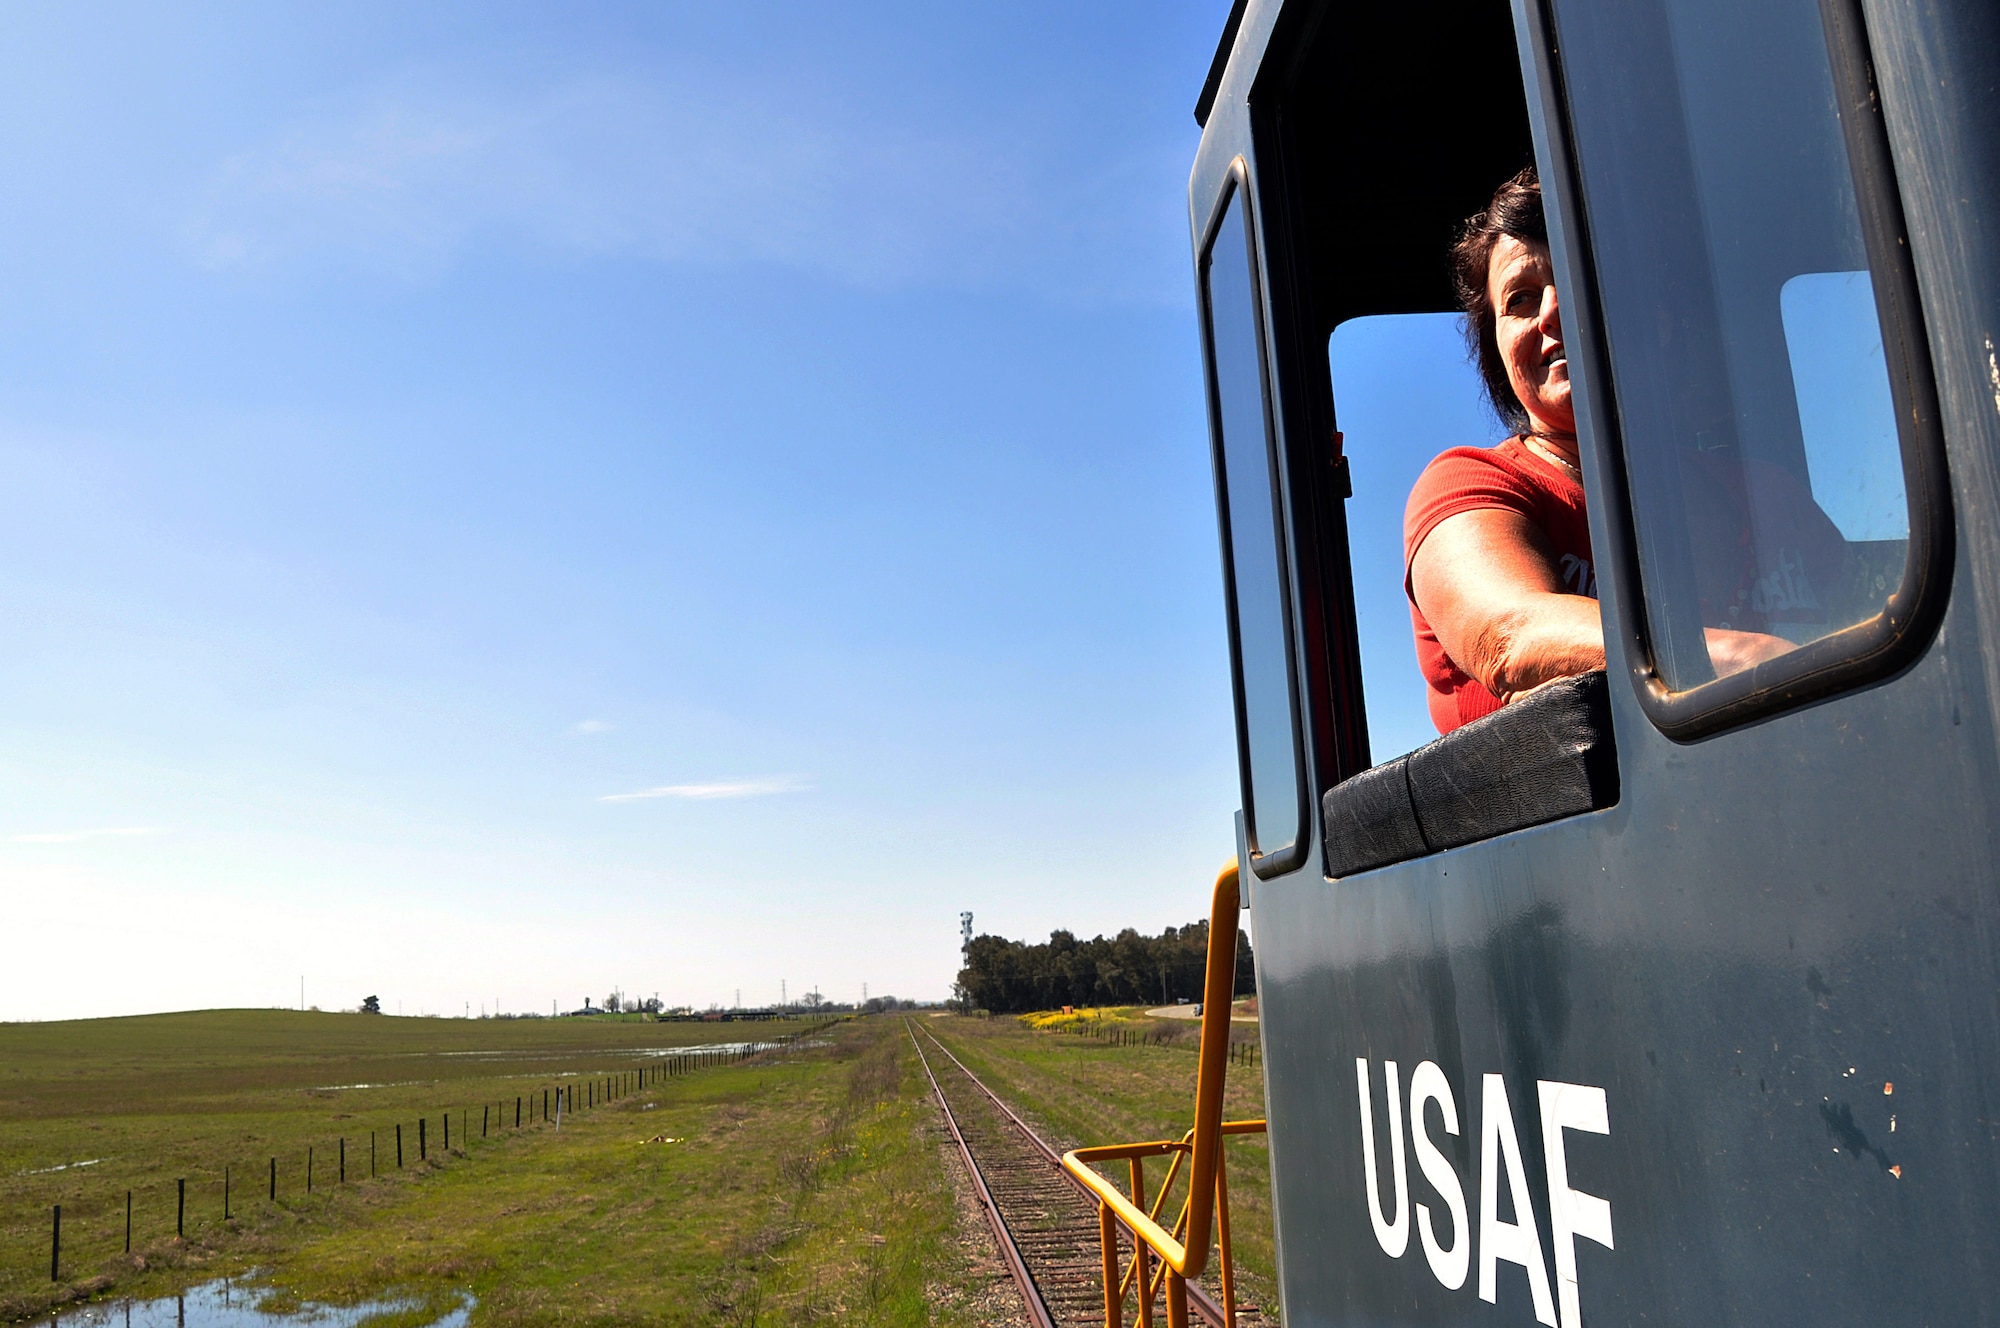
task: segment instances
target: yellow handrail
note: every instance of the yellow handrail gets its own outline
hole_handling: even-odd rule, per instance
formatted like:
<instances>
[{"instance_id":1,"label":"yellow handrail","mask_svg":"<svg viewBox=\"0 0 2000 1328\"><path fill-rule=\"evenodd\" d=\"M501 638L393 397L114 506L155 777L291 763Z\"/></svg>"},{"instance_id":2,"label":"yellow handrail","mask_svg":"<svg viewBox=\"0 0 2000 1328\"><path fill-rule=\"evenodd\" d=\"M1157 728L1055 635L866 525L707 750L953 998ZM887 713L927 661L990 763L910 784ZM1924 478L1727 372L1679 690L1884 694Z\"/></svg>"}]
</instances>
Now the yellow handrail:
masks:
<instances>
[{"instance_id":1,"label":"yellow handrail","mask_svg":"<svg viewBox=\"0 0 2000 1328\"><path fill-rule=\"evenodd\" d=\"M1152 1294L1157 1283L1145 1275L1146 1250L1158 1255L1167 1284L1169 1322L1177 1328L1186 1322L1185 1280L1199 1277L1208 1265L1211 1224L1215 1224L1223 1247L1224 1317L1233 1322L1233 1289L1222 1146L1225 1134L1264 1133L1263 1120L1228 1122L1222 1120L1234 986L1240 905L1238 865L1233 858L1219 874L1214 887L1204 986L1194 1125L1180 1141L1156 1141L1075 1149L1063 1155L1064 1169L1099 1200L1106 1283L1106 1321L1109 1328L1118 1328L1124 1289L1135 1276L1140 1286L1140 1324L1149 1324ZM1157 1215L1185 1157L1189 1164L1189 1192L1171 1231L1158 1224ZM1144 1207L1143 1157L1171 1155L1174 1160L1151 1212ZM1140 1241L1131 1275L1117 1280L1114 1217ZM1128 1197L1090 1165L1119 1160L1130 1163L1134 1193Z\"/></svg>"}]
</instances>

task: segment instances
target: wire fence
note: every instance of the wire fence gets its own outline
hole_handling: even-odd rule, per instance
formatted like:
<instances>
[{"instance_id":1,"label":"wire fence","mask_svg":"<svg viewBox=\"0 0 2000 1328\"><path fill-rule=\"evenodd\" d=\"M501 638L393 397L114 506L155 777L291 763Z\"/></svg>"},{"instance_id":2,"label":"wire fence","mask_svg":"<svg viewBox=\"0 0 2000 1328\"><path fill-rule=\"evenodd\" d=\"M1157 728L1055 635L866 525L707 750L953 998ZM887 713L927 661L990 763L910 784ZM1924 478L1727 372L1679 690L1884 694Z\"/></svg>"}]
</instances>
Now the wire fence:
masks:
<instances>
[{"instance_id":1,"label":"wire fence","mask_svg":"<svg viewBox=\"0 0 2000 1328\"><path fill-rule=\"evenodd\" d=\"M365 1132L365 1165L362 1131L306 1143L302 1151L251 1160L250 1176L264 1181L262 1198L268 1206L367 1179L379 1179L469 1156L475 1139L471 1105L459 1104L408 1120L385 1122ZM675 1052L648 1066L549 1083L523 1093L479 1102L478 1140L542 1130L559 1133L563 1122L671 1080L746 1061L793 1046L840 1021L830 1019L798 1031L745 1043ZM190 1222L235 1224L240 1210L239 1164L225 1161L218 1176L211 1167L191 1177L174 1176L173 1240L185 1242ZM117 1227L107 1239L103 1221L92 1221L88 1240L78 1241L73 1200L70 1249L65 1250L62 1203L51 1206L49 1232L49 1282L62 1285L65 1268L114 1255ZM134 1196L163 1186L165 1176L153 1186L128 1187L123 1193L122 1253L130 1256L134 1247ZM114 1190L108 1200L89 1205L95 1215L119 1214ZM137 1231L142 1246L165 1235L163 1211L157 1229ZM150 1221L155 1210L150 1203L140 1213Z\"/></svg>"},{"instance_id":2,"label":"wire fence","mask_svg":"<svg viewBox=\"0 0 2000 1328\"><path fill-rule=\"evenodd\" d=\"M1181 1031L1137 1028L1095 1017L1076 1019L1038 1029L1039 1032L1096 1038L1112 1046L1131 1047L1162 1047L1192 1050L1199 1050L1199 1035L1191 1038ZM1261 1062L1261 1043L1253 1040L1238 1041L1232 1040L1229 1047L1229 1064L1253 1068Z\"/></svg>"}]
</instances>

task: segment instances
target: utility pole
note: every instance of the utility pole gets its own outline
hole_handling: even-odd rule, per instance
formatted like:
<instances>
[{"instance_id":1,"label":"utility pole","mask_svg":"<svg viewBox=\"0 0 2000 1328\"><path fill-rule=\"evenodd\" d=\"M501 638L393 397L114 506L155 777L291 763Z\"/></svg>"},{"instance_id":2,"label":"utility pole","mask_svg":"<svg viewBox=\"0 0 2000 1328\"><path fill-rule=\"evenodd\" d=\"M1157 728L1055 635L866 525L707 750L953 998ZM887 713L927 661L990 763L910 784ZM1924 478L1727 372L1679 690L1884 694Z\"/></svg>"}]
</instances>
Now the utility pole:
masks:
<instances>
[{"instance_id":1,"label":"utility pole","mask_svg":"<svg viewBox=\"0 0 2000 1328\"><path fill-rule=\"evenodd\" d=\"M961 961L963 966L969 953L969 947L973 934L973 912L963 910L960 915L961 933ZM962 998L962 1013L969 1014L971 1010L971 1002L969 993Z\"/></svg>"}]
</instances>

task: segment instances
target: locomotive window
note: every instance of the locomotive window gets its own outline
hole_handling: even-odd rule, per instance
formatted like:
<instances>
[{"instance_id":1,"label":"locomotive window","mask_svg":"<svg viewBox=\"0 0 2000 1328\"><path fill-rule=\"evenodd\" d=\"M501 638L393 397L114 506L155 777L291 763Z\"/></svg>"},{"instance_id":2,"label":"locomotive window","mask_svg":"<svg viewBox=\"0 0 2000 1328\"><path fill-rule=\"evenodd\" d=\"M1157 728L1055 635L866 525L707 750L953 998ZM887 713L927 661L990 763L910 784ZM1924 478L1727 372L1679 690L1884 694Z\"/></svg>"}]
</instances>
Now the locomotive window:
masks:
<instances>
[{"instance_id":1,"label":"locomotive window","mask_svg":"<svg viewBox=\"0 0 2000 1328\"><path fill-rule=\"evenodd\" d=\"M1489 405L1479 372L1467 354L1461 314L1401 314L1357 318L1338 324L1329 340L1329 365L1353 500L1346 507L1348 554L1371 759L1376 764L1327 790L1322 799L1327 873L1335 878L1610 806L1618 797L1605 674L1600 671L1557 681L1439 738L1414 644L1412 609L1405 589L1404 514L1412 488L1433 458L1451 447L1494 445L1512 433Z\"/></svg>"},{"instance_id":2,"label":"locomotive window","mask_svg":"<svg viewBox=\"0 0 2000 1328\"><path fill-rule=\"evenodd\" d=\"M1282 513L1277 501L1273 439L1265 400L1265 353L1254 257L1240 183L1233 187L1201 261L1209 362L1209 385L1238 712L1239 753L1247 827L1255 865L1270 870L1289 866L1300 837L1302 777L1294 696L1287 571L1281 543Z\"/></svg>"},{"instance_id":3,"label":"locomotive window","mask_svg":"<svg viewBox=\"0 0 2000 1328\"><path fill-rule=\"evenodd\" d=\"M1905 265L1890 234L1900 227L1865 99L1835 92L1855 81L1858 22L1834 29L1833 61L1819 0L1640 0L1615 6L1556 0L1575 156L1625 468L1654 683L1644 696L1653 718L1675 736L1693 736L1780 698L1821 694L1902 633L1922 592L1937 484L1912 405L1927 389ZM1876 192L1857 191L1857 172Z\"/></svg>"},{"instance_id":4,"label":"locomotive window","mask_svg":"<svg viewBox=\"0 0 2000 1328\"><path fill-rule=\"evenodd\" d=\"M1461 335L1449 255L1460 226L1536 154L1528 106L1511 54L1518 49L1513 7L1501 0L1451 0L1443 6L1285 4L1269 47L1287 54L1260 71L1251 100L1263 100L1265 115L1249 119L1259 156L1261 223L1274 236L1267 271L1285 293L1269 305L1285 417L1281 442L1293 518L1303 677L1326 877L1336 879L1612 806L1619 792L1605 674L1563 680L1441 737L1430 713L1430 688L1418 665L1402 555L1402 519L1416 476L1443 450L1502 439ZM1196 190L1209 189L1213 166L1197 166Z\"/></svg>"}]
</instances>

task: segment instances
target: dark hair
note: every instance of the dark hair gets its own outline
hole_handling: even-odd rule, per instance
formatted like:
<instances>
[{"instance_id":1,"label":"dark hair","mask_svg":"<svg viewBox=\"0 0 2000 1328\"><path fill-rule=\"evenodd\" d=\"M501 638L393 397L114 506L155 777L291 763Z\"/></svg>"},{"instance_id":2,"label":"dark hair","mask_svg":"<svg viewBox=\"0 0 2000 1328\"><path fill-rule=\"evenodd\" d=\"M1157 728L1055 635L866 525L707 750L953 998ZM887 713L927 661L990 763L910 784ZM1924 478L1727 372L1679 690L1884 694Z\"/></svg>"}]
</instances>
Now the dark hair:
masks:
<instances>
[{"instance_id":1,"label":"dark hair","mask_svg":"<svg viewBox=\"0 0 2000 1328\"><path fill-rule=\"evenodd\" d=\"M1546 247L1548 240L1536 167L1530 165L1502 184L1487 207L1466 220L1449 254L1453 283L1464 316L1468 349L1478 365L1491 404L1503 422L1516 429L1529 428L1529 417L1511 386L1497 343L1494 312L1489 294L1488 280L1492 250L1502 236Z\"/></svg>"}]
</instances>

